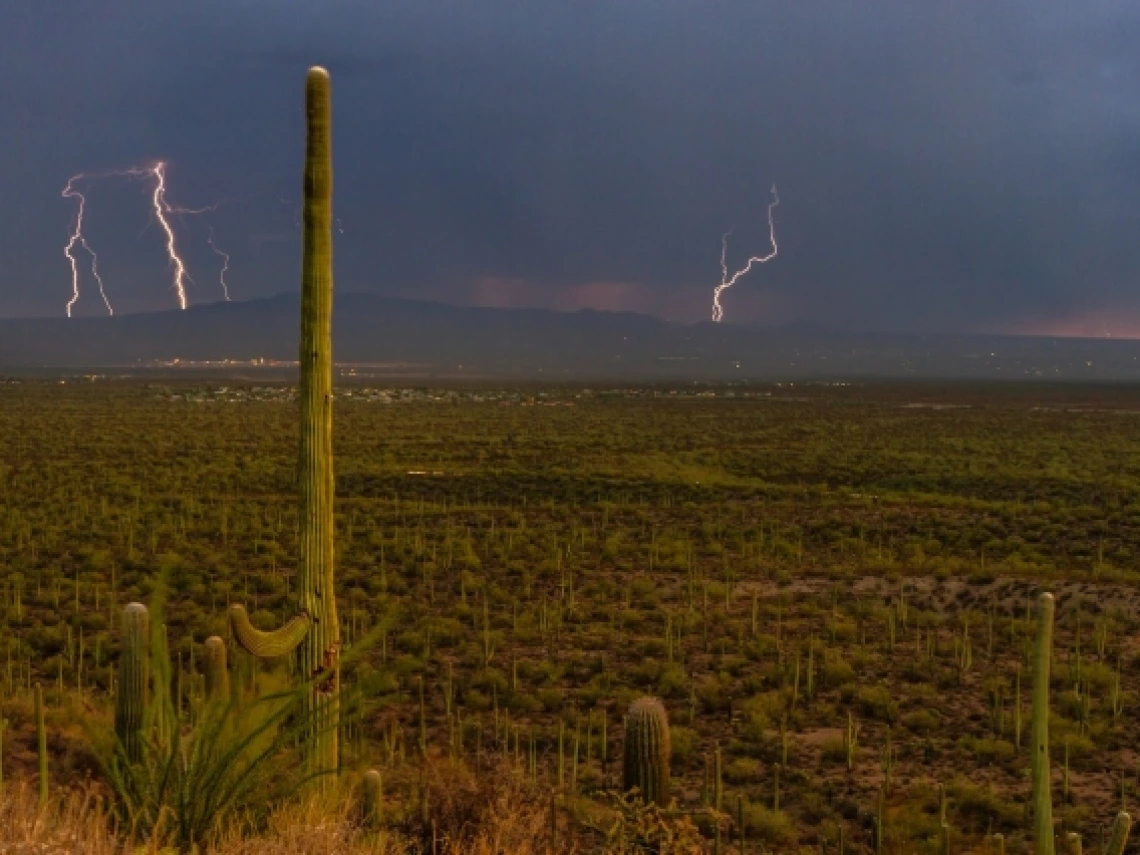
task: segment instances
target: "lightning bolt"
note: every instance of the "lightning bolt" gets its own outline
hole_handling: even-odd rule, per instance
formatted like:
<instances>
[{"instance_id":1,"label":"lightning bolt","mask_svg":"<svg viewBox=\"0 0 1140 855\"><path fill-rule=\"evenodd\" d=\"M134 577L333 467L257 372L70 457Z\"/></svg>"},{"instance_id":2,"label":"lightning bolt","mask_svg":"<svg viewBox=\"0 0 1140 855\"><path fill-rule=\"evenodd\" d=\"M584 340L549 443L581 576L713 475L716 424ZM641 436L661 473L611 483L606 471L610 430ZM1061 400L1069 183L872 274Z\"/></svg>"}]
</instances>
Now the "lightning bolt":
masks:
<instances>
[{"instance_id":1,"label":"lightning bolt","mask_svg":"<svg viewBox=\"0 0 1140 855\"><path fill-rule=\"evenodd\" d=\"M66 306L66 315L71 318L72 309L79 298L79 278L78 263L73 251L77 243L91 255L92 272L98 282L101 295L109 313L114 314L105 290L104 283L97 270L97 257L82 232L87 198L74 186L79 179L113 177L148 178L154 181L151 199L154 216L165 233L165 248L174 273L172 286L182 311L189 307L185 283L193 281L182 258L178 253L176 235L167 215L193 215L215 211L222 202L200 208L185 208L173 206L166 198L166 162L159 161L149 167L137 167L88 175L81 173L69 179L62 193L64 198L77 198L79 203L75 227L63 251L72 269L72 296ZM215 245L211 229L209 243L214 252L223 257L221 282L225 299L229 300L228 288L224 279L230 257Z\"/></svg>"},{"instance_id":2,"label":"lightning bolt","mask_svg":"<svg viewBox=\"0 0 1140 855\"><path fill-rule=\"evenodd\" d=\"M185 310L188 304L185 283L188 277L185 264L177 252L175 234L165 214L174 210L165 199L165 162L159 161L149 171L155 176L155 184L152 199L155 215L166 234L166 250L171 263L175 270L173 286L181 309Z\"/></svg>"},{"instance_id":3,"label":"lightning bolt","mask_svg":"<svg viewBox=\"0 0 1140 855\"><path fill-rule=\"evenodd\" d=\"M715 287L713 296L712 315L712 321L720 323L723 318L723 308L720 302L721 293L734 285L739 279L750 271L753 265L765 263L777 255L778 249L775 234L773 215L773 210L779 203L779 199L775 185L770 189L774 200L767 206L767 214L769 229L769 238L772 249L767 255L750 257L744 267L738 270L730 276L728 271L726 258L728 237L733 233L731 229L722 236L722 245L721 260L722 278L720 284Z\"/></svg>"},{"instance_id":4,"label":"lightning bolt","mask_svg":"<svg viewBox=\"0 0 1140 855\"><path fill-rule=\"evenodd\" d=\"M73 251L77 242L90 254L92 273L98 284L101 296L110 315L115 314L106 293L103 281L97 269L97 255L88 243L82 232L86 202L85 196L73 186L74 182L86 176L81 173L70 178L62 193L63 198L75 198L79 200L74 229L63 251L71 266L73 291L72 296L66 306L67 317L71 317L72 310L80 295L78 263Z\"/></svg>"},{"instance_id":5,"label":"lightning bolt","mask_svg":"<svg viewBox=\"0 0 1140 855\"><path fill-rule=\"evenodd\" d=\"M209 227L208 242L213 251L223 259L222 267L219 276L220 283L222 287L225 301L230 301L230 297L227 284L225 280L225 275L228 269L230 258L228 254L216 246L213 239L213 227Z\"/></svg>"}]
</instances>

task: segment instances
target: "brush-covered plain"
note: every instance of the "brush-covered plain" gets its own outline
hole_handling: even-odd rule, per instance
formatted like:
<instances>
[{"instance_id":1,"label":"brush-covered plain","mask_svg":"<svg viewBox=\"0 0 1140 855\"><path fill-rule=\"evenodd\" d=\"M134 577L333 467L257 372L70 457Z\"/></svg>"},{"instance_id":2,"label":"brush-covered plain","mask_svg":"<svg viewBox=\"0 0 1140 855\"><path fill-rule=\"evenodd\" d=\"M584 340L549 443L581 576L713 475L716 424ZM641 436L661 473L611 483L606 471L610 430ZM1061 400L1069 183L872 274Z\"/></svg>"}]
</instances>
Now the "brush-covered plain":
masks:
<instances>
[{"instance_id":1,"label":"brush-covered plain","mask_svg":"<svg viewBox=\"0 0 1140 855\"><path fill-rule=\"evenodd\" d=\"M770 848L871 847L876 816L883 814L882 851L938 851L942 784L956 848L1001 832L1011 852L1027 846L1029 663L1034 595L1051 589L1058 598L1051 730L1060 822L1095 843L1119 807L1140 800L1139 738L1140 388L1027 384L796 385L710 389L590 390L570 387L395 396L341 395L335 408L337 592L345 646L371 635L373 644L345 674L344 768L348 779L373 766L383 772L386 821L405 830L420 813L424 764L459 763L471 776L512 762L526 785L559 792L554 809L563 839L588 850L613 808L601 792L620 783L621 716L633 698L662 697L671 721L673 796L710 841L719 822L727 849L740 832ZM188 719L203 696L201 650L208 635L227 635L226 605L242 601L258 626L276 626L292 614L297 548L296 404L288 394L243 392L240 383L68 378L0 384L0 700L5 778L35 776L33 685L45 688L53 776L60 783L99 775L89 744L90 722L109 721L122 607L149 597L162 577L178 708ZM289 661L240 664L266 688L286 682Z\"/></svg>"}]
</instances>

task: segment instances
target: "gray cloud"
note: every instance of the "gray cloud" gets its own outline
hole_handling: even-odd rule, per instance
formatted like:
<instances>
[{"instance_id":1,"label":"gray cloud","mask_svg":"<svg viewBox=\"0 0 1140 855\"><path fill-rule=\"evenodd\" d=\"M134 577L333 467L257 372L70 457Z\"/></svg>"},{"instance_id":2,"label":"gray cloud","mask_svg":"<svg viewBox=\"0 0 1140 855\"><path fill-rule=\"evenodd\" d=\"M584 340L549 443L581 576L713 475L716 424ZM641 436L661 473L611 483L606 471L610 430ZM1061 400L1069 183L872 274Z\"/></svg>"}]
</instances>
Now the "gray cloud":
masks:
<instances>
[{"instance_id":1,"label":"gray cloud","mask_svg":"<svg viewBox=\"0 0 1140 855\"><path fill-rule=\"evenodd\" d=\"M730 321L777 321L808 318L869 329L1042 329L1074 319L1140 317L1140 250L1132 233L1140 180L1140 9L1120 2L967 4L826 0L809 4L691 0L434 2L395 4L214 0L193 5L134 1L116 3L6 4L0 12L1 155L13 169L0 202L0 315L59 312L70 286L60 247L73 209L58 194L69 174L168 158L172 197L187 206L227 198L210 222L233 255L231 283L238 298L295 288L297 252L290 244L301 145L300 82L306 65L322 62L334 73L339 287L458 301L498 299L564 307L593 302L701 321L718 274L720 234L733 225L733 259L765 246L767 187L780 186L779 257L740 282L725 299ZM91 203L92 226L122 311L170 304L161 253L135 237L146 220L145 201L127 188L97 185ZM188 217L183 238L202 299L212 299L213 257L204 243L205 223Z\"/></svg>"}]
</instances>

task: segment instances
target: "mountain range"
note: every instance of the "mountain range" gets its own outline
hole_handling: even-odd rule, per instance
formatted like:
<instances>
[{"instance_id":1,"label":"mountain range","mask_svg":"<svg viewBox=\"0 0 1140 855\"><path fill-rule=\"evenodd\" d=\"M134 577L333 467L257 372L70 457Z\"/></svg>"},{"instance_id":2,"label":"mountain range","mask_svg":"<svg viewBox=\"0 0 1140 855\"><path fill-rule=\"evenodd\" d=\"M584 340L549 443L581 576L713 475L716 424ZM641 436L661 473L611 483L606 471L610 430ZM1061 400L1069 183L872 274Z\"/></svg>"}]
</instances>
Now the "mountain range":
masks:
<instances>
[{"instance_id":1,"label":"mountain range","mask_svg":"<svg viewBox=\"0 0 1140 855\"><path fill-rule=\"evenodd\" d=\"M1140 379L1140 340L1012 336L844 332L804 324L775 329L710 323L679 324L635 313L464 307L356 293L337 294L334 318L334 351L338 364L358 366L360 371L434 377L487 377L562 380L751 380L880 377L986 378L1120 381ZM259 300L214 303L178 310L107 317L0 319L0 370L10 373L36 369L130 369L195 365L205 362L290 362L296 359L300 296L293 292Z\"/></svg>"}]
</instances>

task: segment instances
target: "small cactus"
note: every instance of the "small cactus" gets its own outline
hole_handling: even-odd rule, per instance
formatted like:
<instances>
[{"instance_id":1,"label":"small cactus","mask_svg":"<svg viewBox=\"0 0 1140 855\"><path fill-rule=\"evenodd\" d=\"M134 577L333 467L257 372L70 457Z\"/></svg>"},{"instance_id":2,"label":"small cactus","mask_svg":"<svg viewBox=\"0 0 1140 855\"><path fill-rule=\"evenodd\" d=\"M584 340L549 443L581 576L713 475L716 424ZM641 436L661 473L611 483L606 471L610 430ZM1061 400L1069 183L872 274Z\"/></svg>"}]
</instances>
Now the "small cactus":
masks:
<instances>
[{"instance_id":1,"label":"small cactus","mask_svg":"<svg viewBox=\"0 0 1140 855\"><path fill-rule=\"evenodd\" d=\"M627 791L637 787L646 804L655 803L660 806L667 806L669 802L670 780L670 757L671 751L669 727L665 708L659 698L641 697L631 704L625 718L623 788Z\"/></svg>"},{"instance_id":2,"label":"small cactus","mask_svg":"<svg viewBox=\"0 0 1140 855\"><path fill-rule=\"evenodd\" d=\"M146 605L135 602L124 607L122 627L123 633L119 669L115 715L115 732L128 760L133 763L141 760L143 741L143 727L148 700L150 659L149 614Z\"/></svg>"},{"instance_id":3,"label":"small cactus","mask_svg":"<svg viewBox=\"0 0 1140 855\"><path fill-rule=\"evenodd\" d=\"M42 687L37 684L35 688L34 699L38 753L38 782L39 804L41 810L47 807L49 796L49 778L47 740Z\"/></svg>"},{"instance_id":4,"label":"small cactus","mask_svg":"<svg viewBox=\"0 0 1140 855\"><path fill-rule=\"evenodd\" d=\"M1038 596L1037 630L1033 661L1032 728L1032 803L1034 822L1034 855L1054 855L1055 845L1053 832L1048 733L1049 725L1049 682L1055 602L1052 593L1044 592ZM1110 840L1104 851L1105 855L1122 855L1131 830L1131 816L1123 810L1115 817ZM1066 838L1066 850L1080 854L1080 836L1070 833ZM1067 751L1065 772L1067 778Z\"/></svg>"},{"instance_id":5,"label":"small cactus","mask_svg":"<svg viewBox=\"0 0 1140 855\"><path fill-rule=\"evenodd\" d=\"M380 772L376 770L370 770L363 776L362 799L362 820L364 826L368 831L379 831L382 813L382 780Z\"/></svg>"},{"instance_id":6,"label":"small cactus","mask_svg":"<svg viewBox=\"0 0 1140 855\"><path fill-rule=\"evenodd\" d=\"M1122 810L1115 818L1112 828L1112 833L1104 855L1123 855L1124 850L1127 843L1130 832L1132 821L1130 815Z\"/></svg>"},{"instance_id":7,"label":"small cactus","mask_svg":"<svg viewBox=\"0 0 1140 855\"><path fill-rule=\"evenodd\" d=\"M229 678L227 666L227 653L224 640L217 636L211 636L203 643L205 648L203 661L205 676L205 689L208 702L226 698L229 694Z\"/></svg>"},{"instance_id":8,"label":"small cactus","mask_svg":"<svg viewBox=\"0 0 1140 855\"><path fill-rule=\"evenodd\" d=\"M846 766L848 773L853 771L857 748L858 729L854 722L853 717L849 710L847 717L847 726L844 738L844 746L846 762Z\"/></svg>"},{"instance_id":9,"label":"small cactus","mask_svg":"<svg viewBox=\"0 0 1140 855\"><path fill-rule=\"evenodd\" d=\"M1054 836L1050 779L1049 748L1049 685L1055 603L1052 593L1044 592L1038 596L1037 630L1033 664L1032 713L1032 807L1034 822L1035 855L1054 855Z\"/></svg>"}]
</instances>

